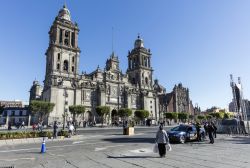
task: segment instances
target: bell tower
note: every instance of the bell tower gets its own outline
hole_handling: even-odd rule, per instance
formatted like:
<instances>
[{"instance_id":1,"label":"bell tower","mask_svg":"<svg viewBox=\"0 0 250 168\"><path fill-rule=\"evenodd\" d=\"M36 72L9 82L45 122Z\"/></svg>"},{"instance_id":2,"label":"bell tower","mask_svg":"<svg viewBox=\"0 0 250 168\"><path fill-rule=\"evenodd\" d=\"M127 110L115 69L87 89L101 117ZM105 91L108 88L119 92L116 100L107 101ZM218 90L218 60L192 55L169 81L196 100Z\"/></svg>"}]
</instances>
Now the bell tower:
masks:
<instances>
[{"instance_id":1,"label":"bell tower","mask_svg":"<svg viewBox=\"0 0 250 168\"><path fill-rule=\"evenodd\" d=\"M151 66L151 61L150 63L151 56L150 49L146 49L144 46L143 39L139 38L141 37L139 35L138 37L135 41L133 50L128 52L128 67L127 71L129 79L132 84L140 86L139 87L139 88L152 90L152 74L153 70Z\"/></svg>"},{"instance_id":2,"label":"bell tower","mask_svg":"<svg viewBox=\"0 0 250 168\"><path fill-rule=\"evenodd\" d=\"M58 78L66 78L70 79L78 77L78 72L79 58L80 50L78 47L78 39L79 29L77 23L72 23L70 13L65 4L61 10L60 10L53 23L50 29L49 34L49 46L46 52L46 70L45 79L44 83L45 89L53 85L53 83L58 82Z\"/></svg>"}]
</instances>

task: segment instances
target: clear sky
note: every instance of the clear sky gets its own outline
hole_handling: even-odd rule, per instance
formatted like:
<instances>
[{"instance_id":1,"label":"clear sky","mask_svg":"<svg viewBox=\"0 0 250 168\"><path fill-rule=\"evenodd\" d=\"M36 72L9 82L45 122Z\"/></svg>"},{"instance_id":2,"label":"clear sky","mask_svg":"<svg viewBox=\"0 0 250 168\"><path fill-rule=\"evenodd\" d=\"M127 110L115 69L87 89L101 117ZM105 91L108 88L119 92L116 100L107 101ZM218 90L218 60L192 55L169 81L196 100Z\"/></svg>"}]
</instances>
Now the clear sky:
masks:
<instances>
[{"instance_id":1,"label":"clear sky","mask_svg":"<svg viewBox=\"0 0 250 168\"><path fill-rule=\"evenodd\" d=\"M212 106L227 107L232 98L232 92L230 86L230 74L234 74L235 80L239 75L242 79L245 98L250 98L250 12L250 1L246 0L237 1L233 0L209 0L205 1L195 0L122 0L66 0L67 6L71 13L72 20L77 22L80 28L79 45L81 50L80 61L80 70L88 73L96 69L98 65L103 69L106 61L112 51L112 27L114 27L114 51L119 57L121 70L125 72L127 68L127 52L133 48L134 42L139 32L144 41L145 48L151 48L152 56L152 64L154 71L154 76L166 88L167 92L171 92L175 84L181 83L190 90L190 94L193 104L197 103L203 110ZM64 4L64 0L44 0L40 1L30 0L2 0L1 4L0 17L0 37L0 74L1 78L0 87L0 100L17 100L28 101L30 88L34 79L43 84L45 73L45 54L49 41L48 31L59 11Z\"/></svg>"}]
</instances>

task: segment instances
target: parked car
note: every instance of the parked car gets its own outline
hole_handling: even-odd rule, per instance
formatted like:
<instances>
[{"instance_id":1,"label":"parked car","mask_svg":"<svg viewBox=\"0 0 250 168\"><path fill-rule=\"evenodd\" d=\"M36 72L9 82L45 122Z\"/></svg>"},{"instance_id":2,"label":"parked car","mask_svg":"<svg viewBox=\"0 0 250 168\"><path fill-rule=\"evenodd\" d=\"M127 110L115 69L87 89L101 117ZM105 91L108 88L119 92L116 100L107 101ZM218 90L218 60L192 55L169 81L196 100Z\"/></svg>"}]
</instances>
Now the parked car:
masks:
<instances>
[{"instance_id":1,"label":"parked car","mask_svg":"<svg viewBox=\"0 0 250 168\"><path fill-rule=\"evenodd\" d=\"M169 131L167 132L169 137L170 142L174 142L185 143L187 141L197 140L197 133L195 125L180 125L178 126L173 128ZM205 132L204 128L201 128L200 131L201 136L201 140L204 141L205 137Z\"/></svg>"}]
</instances>

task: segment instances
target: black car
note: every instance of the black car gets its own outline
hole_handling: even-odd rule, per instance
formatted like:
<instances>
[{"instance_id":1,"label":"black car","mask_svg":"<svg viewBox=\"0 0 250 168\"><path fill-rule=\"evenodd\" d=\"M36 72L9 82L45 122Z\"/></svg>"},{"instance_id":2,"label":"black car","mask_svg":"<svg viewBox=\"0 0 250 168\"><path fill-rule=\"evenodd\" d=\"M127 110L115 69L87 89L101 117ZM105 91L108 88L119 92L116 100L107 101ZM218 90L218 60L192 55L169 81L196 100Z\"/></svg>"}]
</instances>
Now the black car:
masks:
<instances>
[{"instance_id":1,"label":"black car","mask_svg":"<svg viewBox=\"0 0 250 168\"><path fill-rule=\"evenodd\" d=\"M169 137L170 142L176 142L185 143L186 141L197 140L197 131L195 125L180 125L178 126L173 128L169 131L167 132ZM205 138L205 132L204 128L201 128L200 130L201 138L202 142Z\"/></svg>"}]
</instances>

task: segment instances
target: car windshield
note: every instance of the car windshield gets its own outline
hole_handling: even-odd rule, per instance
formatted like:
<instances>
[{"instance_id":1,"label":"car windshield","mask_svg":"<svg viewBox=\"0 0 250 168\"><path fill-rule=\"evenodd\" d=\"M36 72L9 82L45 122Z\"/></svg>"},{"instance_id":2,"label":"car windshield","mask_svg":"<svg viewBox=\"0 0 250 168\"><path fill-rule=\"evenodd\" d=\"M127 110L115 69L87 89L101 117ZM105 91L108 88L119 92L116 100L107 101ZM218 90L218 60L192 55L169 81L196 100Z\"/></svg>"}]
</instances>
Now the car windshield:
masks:
<instances>
[{"instance_id":1,"label":"car windshield","mask_svg":"<svg viewBox=\"0 0 250 168\"><path fill-rule=\"evenodd\" d=\"M185 126L178 126L173 128L172 127L171 131L186 131L187 129L187 127Z\"/></svg>"}]
</instances>

